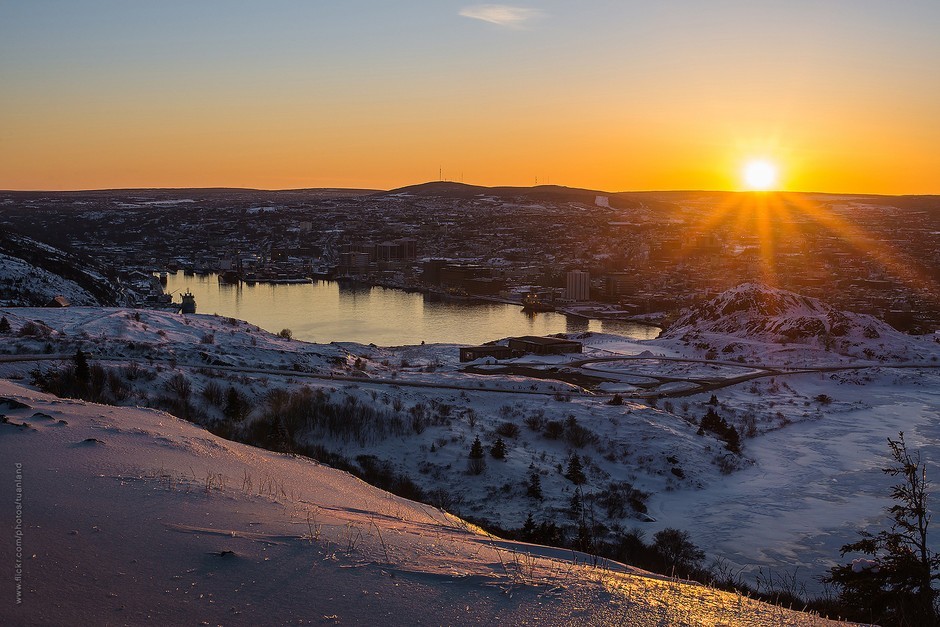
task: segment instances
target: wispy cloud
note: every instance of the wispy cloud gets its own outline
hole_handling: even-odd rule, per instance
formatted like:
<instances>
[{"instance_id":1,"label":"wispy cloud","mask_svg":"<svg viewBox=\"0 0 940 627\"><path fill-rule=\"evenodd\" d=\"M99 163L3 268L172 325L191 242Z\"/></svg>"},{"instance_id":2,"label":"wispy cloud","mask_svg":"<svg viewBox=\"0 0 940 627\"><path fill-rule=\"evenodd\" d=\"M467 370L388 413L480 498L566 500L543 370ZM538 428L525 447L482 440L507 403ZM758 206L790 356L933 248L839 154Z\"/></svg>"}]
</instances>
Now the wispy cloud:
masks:
<instances>
[{"instance_id":1,"label":"wispy cloud","mask_svg":"<svg viewBox=\"0 0 940 627\"><path fill-rule=\"evenodd\" d=\"M504 27L511 28L521 28L529 21L543 15L541 11L536 9L496 4L483 4L464 7L458 12L461 16L484 21Z\"/></svg>"}]
</instances>

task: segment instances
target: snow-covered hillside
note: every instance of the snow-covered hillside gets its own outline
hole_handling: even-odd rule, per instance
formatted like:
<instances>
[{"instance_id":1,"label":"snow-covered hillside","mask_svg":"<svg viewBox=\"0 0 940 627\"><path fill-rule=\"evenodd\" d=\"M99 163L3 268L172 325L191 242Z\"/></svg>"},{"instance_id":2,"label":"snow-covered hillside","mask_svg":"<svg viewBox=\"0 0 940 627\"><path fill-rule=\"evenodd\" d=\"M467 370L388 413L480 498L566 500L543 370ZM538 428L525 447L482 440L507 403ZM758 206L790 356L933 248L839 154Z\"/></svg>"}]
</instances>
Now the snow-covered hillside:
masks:
<instances>
[{"instance_id":1,"label":"snow-covered hillside","mask_svg":"<svg viewBox=\"0 0 940 627\"><path fill-rule=\"evenodd\" d=\"M79 258L54 247L21 235L10 233L0 233L0 306L43 306L58 295L75 305L113 305L122 302L122 290L103 275L103 271L88 260Z\"/></svg>"},{"instance_id":2,"label":"snow-covered hillside","mask_svg":"<svg viewBox=\"0 0 940 627\"><path fill-rule=\"evenodd\" d=\"M63 296L71 303L77 305L98 305L97 299L75 282L32 265L21 259L0 253L0 305L44 305L56 296Z\"/></svg>"},{"instance_id":3,"label":"snow-covered hillside","mask_svg":"<svg viewBox=\"0 0 940 627\"><path fill-rule=\"evenodd\" d=\"M920 358L917 341L869 315L840 311L817 299L755 283L747 283L726 291L710 300L685 310L661 337L659 344L684 346L715 359L743 358L752 361L769 357L768 353L791 359L823 358L827 352L832 358L847 357L875 360L916 360Z\"/></svg>"},{"instance_id":4,"label":"snow-covered hillside","mask_svg":"<svg viewBox=\"0 0 940 627\"><path fill-rule=\"evenodd\" d=\"M758 571L799 572L811 595L820 593L815 579L836 562L840 544L853 540L857 529L878 530L890 485L878 469L885 463L886 438L903 430L934 468L940 457L940 345L932 338L903 336L871 321L880 337L865 337L866 323L849 327L850 351L828 351L811 336L785 345L774 342L775 332L752 326L750 334L710 314L692 322L690 315L666 337L644 343L606 334L579 334L584 353L561 356L527 356L499 363L460 364L456 345L381 347L344 343L317 345L279 337L243 321L207 315L183 316L160 311L90 308L48 309L4 308L11 331L0 339L0 376L107 403L161 408L228 437L274 450L304 454L361 474L371 482L466 518L520 534L529 514L536 524L556 525L565 542L577 542L581 527L590 523L594 540L615 545L635 529L647 539L667 527L685 530L710 559L724 557L752 583ZM784 328L794 328L790 314L831 316L824 305L775 294L780 306L753 305ZM76 349L89 354L90 380L79 390L68 376ZM715 412L738 433L738 443L701 423L708 413ZM468 454L479 437L484 453L483 467L472 472ZM707 350L683 339L680 328L709 344ZM726 316L744 325L749 306ZM570 471L575 456L583 469L583 481ZM863 351L889 348L870 359ZM736 353L719 351L733 342ZM502 440L502 457L493 454Z\"/></svg>"},{"instance_id":5,"label":"snow-covered hillside","mask_svg":"<svg viewBox=\"0 0 940 627\"><path fill-rule=\"evenodd\" d=\"M301 458L264 451L220 439L191 424L159 411L113 407L53 398L9 382L0 382L0 455L8 467L0 492L0 513L17 527L0 546L0 561L7 564L0 615L2 624L461 624L822 625L826 621L693 584L669 580L616 563L593 564L582 554L497 539L450 515L382 492L348 475Z\"/></svg>"},{"instance_id":6,"label":"snow-covered hillside","mask_svg":"<svg viewBox=\"0 0 940 627\"><path fill-rule=\"evenodd\" d=\"M713 434L698 434L695 421L664 408L628 401L612 406L610 395L589 393L570 383L483 369L483 374L461 371L456 346L442 345L385 348L348 344L317 345L278 337L242 321L206 315L182 316L160 311L90 308L0 310L13 328L4 348L13 354L0 358L0 375L34 381L38 369L56 373L79 348L102 370L84 396L121 405L146 405L162 408L232 437L277 450L300 452L382 479L393 476L398 484L417 488L405 491L460 515L506 529L520 529L530 513L537 523L557 523L570 538L584 510L571 510L576 493L584 493L597 521L618 530L648 519L646 501L664 491L705 486L746 460L729 452ZM468 454L476 437L487 450L480 474L468 472ZM610 336L597 338L600 355L622 345L637 351L642 348ZM228 410L228 390L236 390L244 408L234 420ZM576 454L586 479L578 484L565 475ZM491 450L500 439L506 448L503 458L492 457ZM534 373L540 372L530 358L521 360Z\"/></svg>"}]
</instances>

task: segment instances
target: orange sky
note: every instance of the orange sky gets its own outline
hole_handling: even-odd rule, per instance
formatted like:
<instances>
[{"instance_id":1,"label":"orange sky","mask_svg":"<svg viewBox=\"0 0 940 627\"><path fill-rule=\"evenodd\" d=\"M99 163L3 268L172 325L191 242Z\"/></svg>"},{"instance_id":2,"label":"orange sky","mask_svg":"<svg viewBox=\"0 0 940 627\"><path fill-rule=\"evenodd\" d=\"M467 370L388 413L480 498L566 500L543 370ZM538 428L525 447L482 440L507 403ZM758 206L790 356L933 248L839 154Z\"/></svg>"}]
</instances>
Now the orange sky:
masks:
<instances>
[{"instance_id":1,"label":"orange sky","mask_svg":"<svg viewBox=\"0 0 940 627\"><path fill-rule=\"evenodd\" d=\"M940 45L933 34L940 21L937 3L913 2L891 12L870 2L794 3L782 8L744 2L703 3L677 2L667 10L638 2L530 5L527 13L495 12L451 2L419 2L395 8L360 2L324 7L321 3L279 2L267 7L217 2L120 3L99 1L66 6L38 2L0 8L0 189L224 186L286 188L326 186L388 188L443 178L485 185L550 183L617 191L652 189L740 189L743 163L758 156L778 163L781 189L859 193L940 193Z\"/></svg>"}]
</instances>

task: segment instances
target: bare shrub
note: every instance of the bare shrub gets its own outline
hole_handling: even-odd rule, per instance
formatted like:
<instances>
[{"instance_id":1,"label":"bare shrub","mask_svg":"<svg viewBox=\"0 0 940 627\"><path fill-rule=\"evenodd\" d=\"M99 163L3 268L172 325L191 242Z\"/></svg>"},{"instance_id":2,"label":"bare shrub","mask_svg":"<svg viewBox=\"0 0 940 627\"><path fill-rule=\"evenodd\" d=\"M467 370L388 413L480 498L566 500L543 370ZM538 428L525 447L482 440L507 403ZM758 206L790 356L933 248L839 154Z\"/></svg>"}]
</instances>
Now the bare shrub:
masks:
<instances>
[{"instance_id":1,"label":"bare shrub","mask_svg":"<svg viewBox=\"0 0 940 627\"><path fill-rule=\"evenodd\" d=\"M650 494L634 488L629 482L610 482L606 488L598 493L596 499L597 503L605 509L609 518L624 518L634 513L645 514L647 510L646 502Z\"/></svg>"},{"instance_id":2,"label":"bare shrub","mask_svg":"<svg viewBox=\"0 0 940 627\"><path fill-rule=\"evenodd\" d=\"M564 424L558 421L549 421L545 424L544 433L545 437L555 440L561 438L565 431L565 427Z\"/></svg>"},{"instance_id":3,"label":"bare shrub","mask_svg":"<svg viewBox=\"0 0 940 627\"><path fill-rule=\"evenodd\" d=\"M410 408L409 413L411 416L411 426L413 431L417 434L421 434L427 425L426 406L422 403L419 403Z\"/></svg>"},{"instance_id":4,"label":"bare shrub","mask_svg":"<svg viewBox=\"0 0 940 627\"><path fill-rule=\"evenodd\" d=\"M142 370L138 363L134 362L128 362L123 368L123 374L125 378L129 381L133 381L139 378Z\"/></svg>"},{"instance_id":5,"label":"bare shrub","mask_svg":"<svg viewBox=\"0 0 940 627\"><path fill-rule=\"evenodd\" d=\"M466 419L471 430L475 429L477 423L478 417L477 413L472 407L464 409L464 415Z\"/></svg>"},{"instance_id":6,"label":"bare shrub","mask_svg":"<svg viewBox=\"0 0 940 627\"><path fill-rule=\"evenodd\" d=\"M544 412L545 411L539 410L525 417L524 423L531 431L541 431L545 425Z\"/></svg>"},{"instance_id":7,"label":"bare shrub","mask_svg":"<svg viewBox=\"0 0 940 627\"><path fill-rule=\"evenodd\" d=\"M177 372L165 382L164 386L166 390L172 394L177 398L184 401L188 401L192 393L192 388L189 379L181 373Z\"/></svg>"},{"instance_id":8,"label":"bare shrub","mask_svg":"<svg viewBox=\"0 0 940 627\"><path fill-rule=\"evenodd\" d=\"M213 380L208 383L202 390L201 395L210 405L217 407L222 407L225 401L225 391L219 383Z\"/></svg>"},{"instance_id":9,"label":"bare shrub","mask_svg":"<svg viewBox=\"0 0 940 627\"><path fill-rule=\"evenodd\" d=\"M511 422L504 422L496 427L495 431L498 435L509 438L515 438L519 436L520 432L519 426Z\"/></svg>"},{"instance_id":10,"label":"bare shrub","mask_svg":"<svg viewBox=\"0 0 940 627\"><path fill-rule=\"evenodd\" d=\"M566 422L564 429L565 438L573 447L582 448L597 441L597 435L593 432L579 424L574 416L569 416Z\"/></svg>"},{"instance_id":11,"label":"bare shrub","mask_svg":"<svg viewBox=\"0 0 940 627\"><path fill-rule=\"evenodd\" d=\"M107 382L110 393L113 399L118 402L122 402L128 399L131 393L131 388L124 379L113 370L109 370L107 373Z\"/></svg>"},{"instance_id":12,"label":"bare shrub","mask_svg":"<svg viewBox=\"0 0 940 627\"><path fill-rule=\"evenodd\" d=\"M41 322L27 321L19 328L18 335L22 337L31 337L39 339L46 339L50 337L52 333L52 329Z\"/></svg>"},{"instance_id":13,"label":"bare shrub","mask_svg":"<svg viewBox=\"0 0 940 627\"><path fill-rule=\"evenodd\" d=\"M361 402L355 396L347 395L339 402L335 402L321 389L314 390L304 387L295 391L281 391L269 393L262 414L250 425L256 437L264 443L285 440L293 443L312 438L319 439L330 438L345 442L355 442L362 446L394 436L404 435L414 426L410 422L407 426L399 415Z\"/></svg>"}]
</instances>

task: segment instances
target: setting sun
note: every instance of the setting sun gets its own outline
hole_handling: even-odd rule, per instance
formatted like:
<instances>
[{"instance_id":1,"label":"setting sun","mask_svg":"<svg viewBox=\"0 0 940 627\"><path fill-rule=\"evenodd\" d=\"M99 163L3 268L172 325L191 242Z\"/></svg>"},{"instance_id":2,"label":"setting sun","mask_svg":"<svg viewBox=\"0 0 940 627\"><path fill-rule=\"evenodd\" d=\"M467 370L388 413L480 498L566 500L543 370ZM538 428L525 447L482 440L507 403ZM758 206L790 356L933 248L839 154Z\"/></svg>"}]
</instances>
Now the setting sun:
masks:
<instances>
[{"instance_id":1,"label":"setting sun","mask_svg":"<svg viewBox=\"0 0 940 627\"><path fill-rule=\"evenodd\" d=\"M743 169L742 176L744 185L747 189L755 191L767 191L775 188L778 180L778 167L773 163L766 160L752 160L747 163Z\"/></svg>"}]
</instances>

